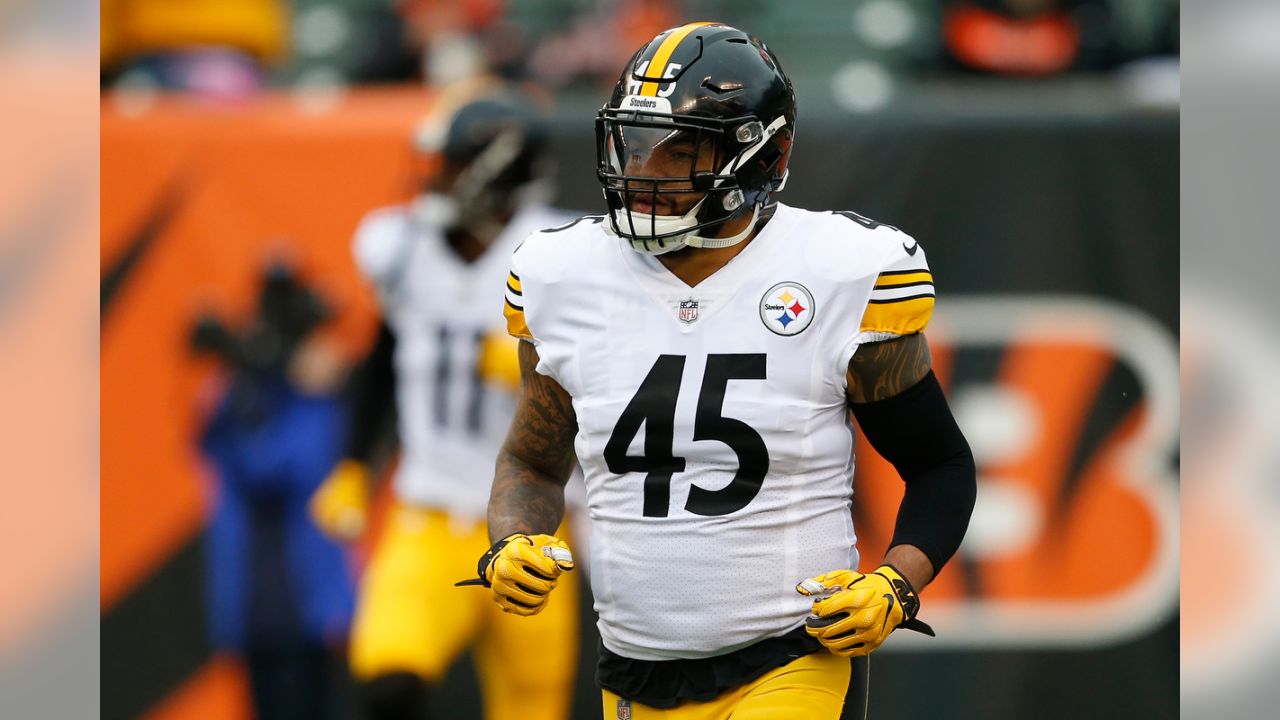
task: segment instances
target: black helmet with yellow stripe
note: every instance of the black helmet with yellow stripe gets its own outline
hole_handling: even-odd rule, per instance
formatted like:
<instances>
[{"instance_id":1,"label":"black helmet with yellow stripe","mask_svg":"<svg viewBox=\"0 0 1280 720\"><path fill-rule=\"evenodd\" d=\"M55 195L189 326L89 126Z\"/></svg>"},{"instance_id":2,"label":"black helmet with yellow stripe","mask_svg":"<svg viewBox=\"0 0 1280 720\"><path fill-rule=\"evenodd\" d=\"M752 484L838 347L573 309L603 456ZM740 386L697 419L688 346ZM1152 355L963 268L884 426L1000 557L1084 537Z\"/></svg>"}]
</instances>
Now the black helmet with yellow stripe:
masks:
<instances>
[{"instance_id":1,"label":"black helmet with yellow stripe","mask_svg":"<svg viewBox=\"0 0 1280 720\"><path fill-rule=\"evenodd\" d=\"M772 193L781 190L786 180L796 114L793 86L774 55L757 37L719 23L691 23L662 32L631 57L608 103L597 114L598 178L602 184L610 215L609 229L643 253L660 254L687 246L709 248L731 246L749 237Z\"/></svg>"}]
</instances>

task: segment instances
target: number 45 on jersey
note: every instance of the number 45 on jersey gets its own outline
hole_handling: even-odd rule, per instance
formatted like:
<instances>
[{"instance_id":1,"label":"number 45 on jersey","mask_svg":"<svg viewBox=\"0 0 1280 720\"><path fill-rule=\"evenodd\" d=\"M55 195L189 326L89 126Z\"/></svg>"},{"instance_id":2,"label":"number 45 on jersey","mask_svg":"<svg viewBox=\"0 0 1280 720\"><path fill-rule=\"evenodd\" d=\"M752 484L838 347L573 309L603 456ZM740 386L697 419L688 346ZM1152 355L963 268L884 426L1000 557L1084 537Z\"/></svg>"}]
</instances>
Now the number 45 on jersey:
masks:
<instances>
[{"instance_id":1,"label":"number 45 on jersey","mask_svg":"<svg viewBox=\"0 0 1280 720\"><path fill-rule=\"evenodd\" d=\"M647 517L665 517L669 514L671 481L674 474L685 470L685 458L673 455L676 406L682 384L686 356L665 354L659 356L616 423L602 454L610 471L617 474L645 472L643 514ZM756 497L769 468L769 454L761 435L746 423L722 414L726 388L730 380L764 380L766 376L766 355L760 354L712 354L707 357L705 372L697 402L693 436L694 441L720 441L729 446L737 456L739 466L732 481L720 490L707 490L696 485L691 486L685 508L689 512L706 516L726 515L742 509ZM629 455L628 450L643 423L646 429L642 456Z\"/></svg>"}]
</instances>

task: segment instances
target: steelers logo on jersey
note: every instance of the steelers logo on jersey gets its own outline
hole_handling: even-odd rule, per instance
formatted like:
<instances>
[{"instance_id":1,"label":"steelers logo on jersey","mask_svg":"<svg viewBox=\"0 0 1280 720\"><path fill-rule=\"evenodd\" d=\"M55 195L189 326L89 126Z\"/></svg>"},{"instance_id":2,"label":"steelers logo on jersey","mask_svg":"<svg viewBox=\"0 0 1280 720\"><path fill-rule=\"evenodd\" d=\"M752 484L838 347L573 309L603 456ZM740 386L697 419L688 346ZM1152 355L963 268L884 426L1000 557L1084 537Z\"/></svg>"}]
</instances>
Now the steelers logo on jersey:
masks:
<instances>
[{"instance_id":1,"label":"steelers logo on jersey","mask_svg":"<svg viewBox=\"0 0 1280 720\"><path fill-rule=\"evenodd\" d=\"M811 324L816 309L812 294L804 286L794 282L782 282L771 287L761 298L759 308L761 320L768 329L776 334L784 336L793 336L799 334Z\"/></svg>"}]
</instances>

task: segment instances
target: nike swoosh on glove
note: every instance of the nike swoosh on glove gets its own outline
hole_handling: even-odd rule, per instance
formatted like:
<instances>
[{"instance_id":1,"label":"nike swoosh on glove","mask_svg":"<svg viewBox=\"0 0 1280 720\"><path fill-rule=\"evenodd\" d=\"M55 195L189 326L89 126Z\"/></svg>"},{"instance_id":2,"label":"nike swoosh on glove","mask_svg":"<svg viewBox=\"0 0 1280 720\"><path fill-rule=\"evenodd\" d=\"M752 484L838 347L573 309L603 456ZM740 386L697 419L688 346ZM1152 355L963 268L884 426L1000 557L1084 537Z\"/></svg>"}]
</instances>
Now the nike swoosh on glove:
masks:
<instances>
[{"instance_id":1,"label":"nike swoosh on glove","mask_svg":"<svg viewBox=\"0 0 1280 720\"><path fill-rule=\"evenodd\" d=\"M880 646L895 629L901 627L934 636L933 628L915 618L919 608L919 600L909 582L891 565L883 565L868 575L852 570L837 570L800 582L795 589L802 595L815 598L811 613L806 620L806 631L834 654L844 657L866 655Z\"/></svg>"}]
</instances>

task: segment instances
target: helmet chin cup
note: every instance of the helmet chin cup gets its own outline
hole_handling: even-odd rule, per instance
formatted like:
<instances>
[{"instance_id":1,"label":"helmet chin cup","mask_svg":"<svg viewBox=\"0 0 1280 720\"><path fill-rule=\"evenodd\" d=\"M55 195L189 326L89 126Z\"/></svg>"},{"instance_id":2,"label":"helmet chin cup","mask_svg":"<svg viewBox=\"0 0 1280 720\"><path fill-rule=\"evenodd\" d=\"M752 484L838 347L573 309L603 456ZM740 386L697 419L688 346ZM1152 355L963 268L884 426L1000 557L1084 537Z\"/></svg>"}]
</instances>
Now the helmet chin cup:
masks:
<instances>
[{"instance_id":1,"label":"helmet chin cup","mask_svg":"<svg viewBox=\"0 0 1280 720\"><path fill-rule=\"evenodd\" d=\"M610 222L603 226L607 233L627 240L633 249L644 254L657 256L688 247L712 249L734 246L749 237L756 227L759 218L760 206L755 206L749 223L739 232L729 237L721 238L705 237L692 231L681 233L682 229L690 229L697 225L696 217L705 197L686 214L679 216L660 216L630 211L625 208L610 211ZM633 222L636 229L645 228L654 231L649 235L631 234L622 229Z\"/></svg>"},{"instance_id":2,"label":"helmet chin cup","mask_svg":"<svg viewBox=\"0 0 1280 720\"><path fill-rule=\"evenodd\" d=\"M684 248L690 229L698 225L696 217L705 201L705 197L685 214L677 216L667 216L636 212L624 207L610 210L610 222L605 224L605 228L608 233L627 240L633 249L644 254L659 255Z\"/></svg>"}]
</instances>

